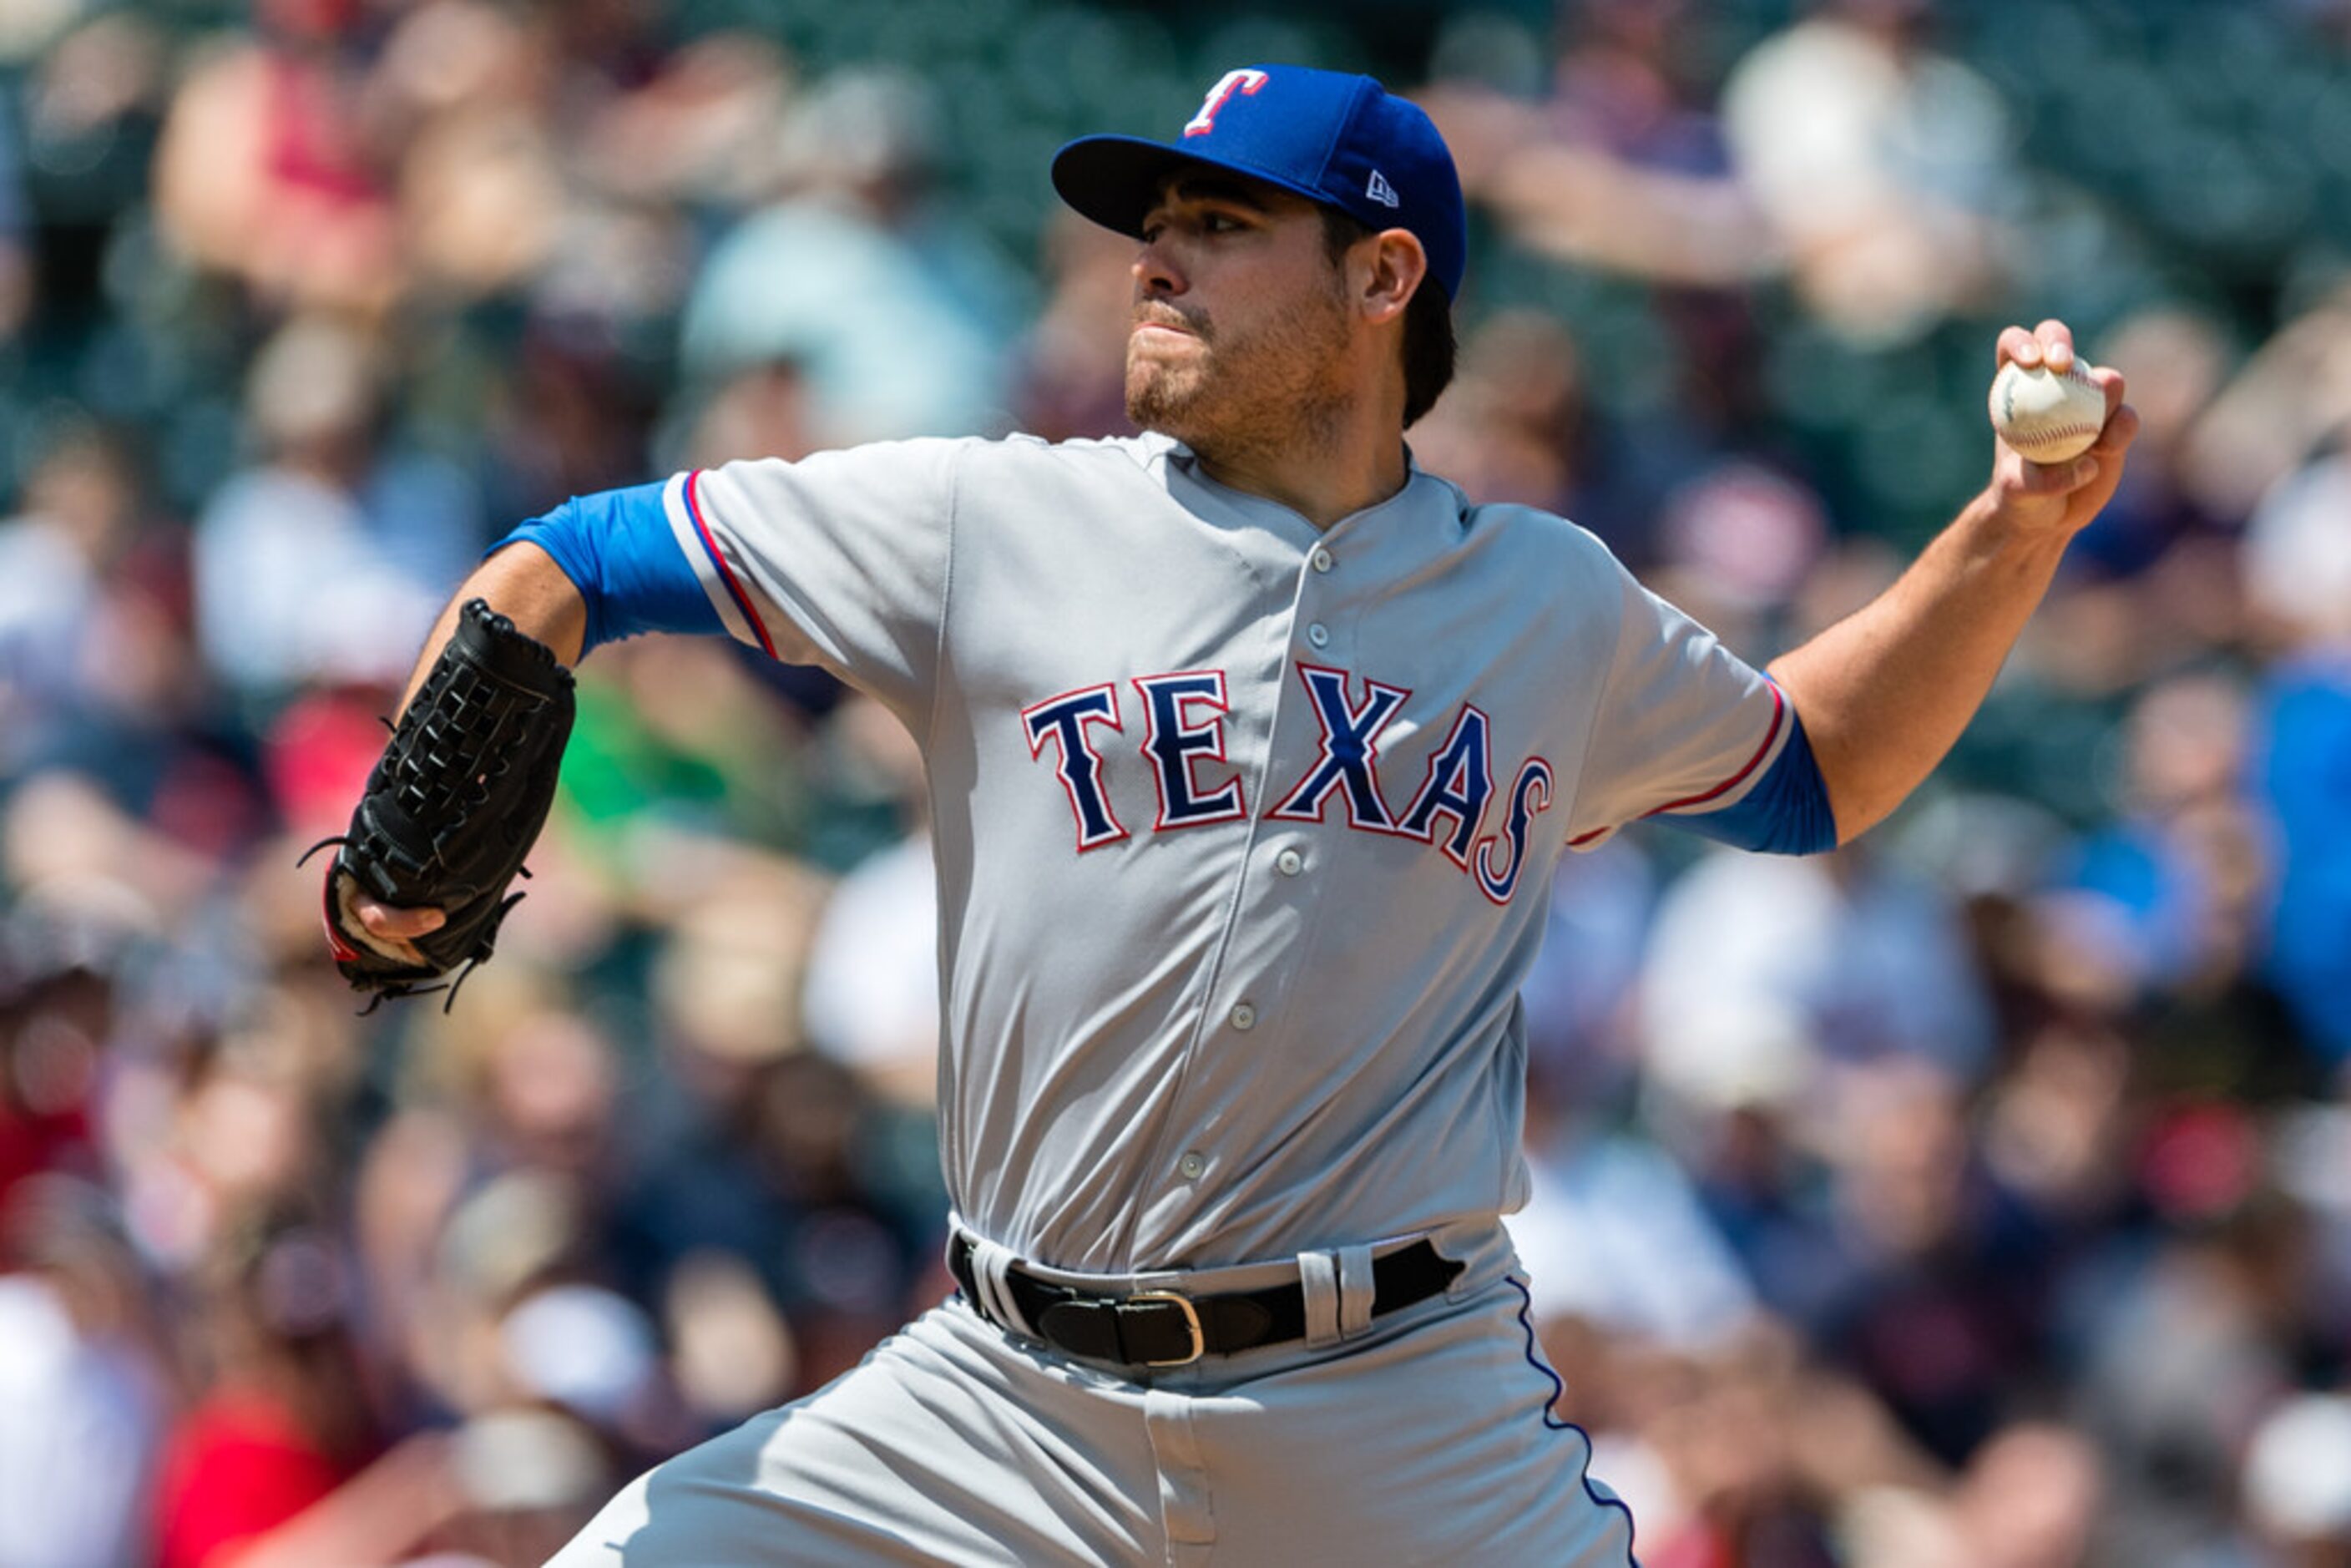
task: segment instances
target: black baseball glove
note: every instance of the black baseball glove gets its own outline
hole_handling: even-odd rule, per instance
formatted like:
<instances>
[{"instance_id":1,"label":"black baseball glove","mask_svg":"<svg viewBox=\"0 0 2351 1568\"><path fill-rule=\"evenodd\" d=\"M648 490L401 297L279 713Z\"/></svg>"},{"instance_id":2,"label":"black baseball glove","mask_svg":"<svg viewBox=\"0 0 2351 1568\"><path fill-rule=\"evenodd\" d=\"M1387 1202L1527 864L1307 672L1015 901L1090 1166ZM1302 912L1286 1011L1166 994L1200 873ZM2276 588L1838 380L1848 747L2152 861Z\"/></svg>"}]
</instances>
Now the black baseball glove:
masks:
<instances>
[{"instance_id":1,"label":"black baseball glove","mask_svg":"<svg viewBox=\"0 0 2351 1568\"><path fill-rule=\"evenodd\" d=\"M370 1009L385 999L446 988L453 1002L456 983L491 956L498 926L522 894L506 892L545 822L574 715L573 678L549 650L477 597L462 606L455 632L402 716L344 834L314 846L340 845L325 880L325 922L337 967L356 990L372 994ZM423 961L413 961L363 929L351 902L361 892L394 907L439 907L446 923L408 943ZM444 978L462 965L455 981Z\"/></svg>"}]
</instances>

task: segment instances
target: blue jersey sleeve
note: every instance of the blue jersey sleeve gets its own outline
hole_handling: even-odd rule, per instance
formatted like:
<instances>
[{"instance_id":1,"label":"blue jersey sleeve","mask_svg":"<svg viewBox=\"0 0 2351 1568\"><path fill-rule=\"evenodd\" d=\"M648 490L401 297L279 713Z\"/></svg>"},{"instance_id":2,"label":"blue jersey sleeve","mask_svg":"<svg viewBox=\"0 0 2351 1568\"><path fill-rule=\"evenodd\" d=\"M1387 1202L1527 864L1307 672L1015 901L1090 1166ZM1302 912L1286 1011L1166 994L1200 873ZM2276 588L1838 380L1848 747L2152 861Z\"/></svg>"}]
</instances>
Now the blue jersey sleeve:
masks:
<instances>
[{"instance_id":1,"label":"blue jersey sleeve","mask_svg":"<svg viewBox=\"0 0 2351 1568\"><path fill-rule=\"evenodd\" d=\"M664 505L663 482L573 498L547 514L520 525L493 547L493 551L527 540L545 550L580 592L588 609L583 653L608 642L651 631L723 634L726 630L695 570L680 548Z\"/></svg>"},{"instance_id":2,"label":"blue jersey sleeve","mask_svg":"<svg viewBox=\"0 0 2351 1568\"><path fill-rule=\"evenodd\" d=\"M1800 719L1792 714L1792 729L1778 756L1750 789L1734 804L1713 811L1661 818L1679 828L1740 849L1773 853L1803 854L1822 852L1837 847L1837 830L1826 788Z\"/></svg>"}]
</instances>

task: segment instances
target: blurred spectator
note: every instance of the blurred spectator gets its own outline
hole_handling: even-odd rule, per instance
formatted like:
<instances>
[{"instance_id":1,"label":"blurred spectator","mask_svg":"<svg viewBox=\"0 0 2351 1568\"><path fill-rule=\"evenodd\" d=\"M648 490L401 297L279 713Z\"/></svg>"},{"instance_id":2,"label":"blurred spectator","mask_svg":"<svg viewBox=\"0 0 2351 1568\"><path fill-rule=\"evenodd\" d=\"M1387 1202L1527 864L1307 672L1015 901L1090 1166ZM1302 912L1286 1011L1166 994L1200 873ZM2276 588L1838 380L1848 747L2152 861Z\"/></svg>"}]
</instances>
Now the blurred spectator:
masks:
<instances>
[{"instance_id":1,"label":"blurred spectator","mask_svg":"<svg viewBox=\"0 0 2351 1568\"><path fill-rule=\"evenodd\" d=\"M522 1397L566 1410L591 1428L636 1438L639 1451L659 1454L663 1409L666 1400L652 1320L639 1307L606 1288L580 1283L551 1284L527 1294L499 1319L496 1331L503 1365Z\"/></svg>"},{"instance_id":2,"label":"blurred spectator","mask_svg":"<svg viewBox=\"0 0 2351 1568\"><path fill-rule=\"evenodd\" d=\"M2242 642L2246 631L2237 538L2242 514L2212 510L2210 492L2197 471L2197 451L2228 369L2230 346L2218 322L2179 306L2162 305L2133 314L2092 345L2100 363L2127 364L2147 446L2134 444L2131 467L2114 502L2070 547L2061 582L2020 663L2066 692L2106 700L2147 681L2190 668Z\"/></svg>"},{"instance_id":3,"label":"blurred spectator","mask_svg":"<svg viewBox=\"0 0 2351 1568\"><path fill-rule=\"evenodd\" d=\"M904 244L937 293L998 351L1008 340L1004 324L1018 319L1027 307L1032 286L995 243L966 218L940 183L943 130L936 93L916 75L893 69L845 69L817 83L793 106L785 124L780 176L787 190L868 216Z\"/></svg>"},{"instance_id":4,"label":"blurred spectator","mask_svg":"<svg viewBox=\"0 0 2351 1568\"><path fill-rule=\"evenodd\" d=\"M883 438L976 433L1006 423L1006 338L1000 328L1008 293L984 240L950 224L922 200L934 155L932 106L918 86L898 76L860 74L829 80L796 112L788 130L784 198L736 229L715 251L685 311L683 347L687 372L712 385L782 362L807 375L816 394L815 444L829 446Z\"/></svg>"},{"instance_id":5,"label":"blurred spectator","mask_svg":"<svg viewBox=\"0 0 2351 1568\"><path fill-rule=\"evenodd\" d=\"M1822 499L1808 487L1761 464L1736 460L1717 464L1677 485L1663 499L1656 527L1657 562L1652 575L1657 590L1704 620L1719 637L1758 650L1776 646L1784 637L1783 619L1823 565L1830 540L1828 520Z\"/></svg>"},{"instance_id":6,"label":"blurred spectator","mask_svg":"<svg viewBox=\"0 0 2351 1568\"><path fill-rule=\"evenodd\" d=\"M1553 509L1599 527L1585 501L1593 464L1609 461L1606 447L1593 432L1573 340L1559 323L1531 312L1497 315L1464 343L1456 382L1412 434L1415 457L1427 470L1445 475L1481 504L1516 504Z\"/></svg>"},{"instance_id":7,"label":"blurred spectator","mask_svg":"<svg viewBox=\"0 0 2351 1568\"><path fill-rule=\"evenodd\" d=\"M583 1525L619 1480L601 1443L580 1423L555 1411L512 1406L475 1416L454 1435L451 1459L468 1507L464 1517L446 1532L452 1545L448 1555L416 1559L417 1563L523 1565L546 1562Z\"/></svg>"},{"instance_id":8,"label":"blurred spectator","mask_svg":"<svg viewBox=\"0 0 2351 1568\"><path fill-rule=\"evenodd\" d=\"M805 1386L798 1364L798 1347L791 1324L766 1287L756 1266L740 1255L716 1249L685 1255L672 1270L663 1301L665 1337L671 1347L678 1390L689 1416L711 1431L723 1430L789 1397L793 1389Z\"/></svg>"},{"instance_id":9,"label":"blurred spectator","mask_svg":"<svg viewBox=\"0 0 2351 1568\"><path fill-rule=\"evenodd\" d=\"M543 31L521 16L471 0L433 0L408 7L383 33L357 89L344 100L356 106L357 130L396 204L400 262L413 288L465 298L492 295L532 278L550 260L568 216L569 198L549 129L545 99L556 87Z\"/></svg>"},{"instance_id":10,"label":"blurred spectator","mask_svg":"<svg viewBox=\"0 0 2351 1568\"><path fill-rule=\"evenodd\" d=\"M2230 370L2231 346L2221 324L2207 314L2178 305L2164 305L2134 313L2091 345L2095 362L2129 367L2132 402L2142 421L2123 485L2107 508L2068 549L2068 570L2125 579L2153 569L2179 547L2228 543L2227 531L2189 484L2189 444ZM2199 562L2226 570L2226 551L2198 550Z\"/></svg>"},{"instance_id":11,"label":"blurred spectator","mask_svg":"<svg viewBox=\"0 0 2351 1568\"><path fill-rule=\"evenodd\" d=\"M859 1073L893 1100L926 1106L935 1095L937 1066L939 1000L936 969L936 899L929 836L919 831L865 861L839 885L814 936L803 1011L812 1046Z\"/></svg>"},{"instance_id":12,"label":"blurred spectator","mask_svg":"<svg viewBox=\"0 0 2351 1568\"><path fill-rule=\"evenodd\" d=\"M16 777L35 758L59 759L68 729L87 718L85 705L102 702L106 620L102 606L108 582L132 542L137 500L128 475L128 454L93 431L63 435L36 463L24 486L24 511L0 526L0 773Z\"/></svg>"},{"instance_id":13,"label":"blurred spectator","mask_svg":"<svg viewBox=\"0 0 2351 1568\"><path fill-rule=\"evenodd\" d=\"M940 1005L937 967L937 901L919 750L887 708L861 697L837 714L832 724L893 788L910 829L904 839L863 860L835 887L813 932L801 1007L810 1045L853 1071L891 1101L928 1111L937 1085Z\"/></svg>"},{"instance_id":14,"label":"blurred spectator","mask_svg":"<svg viewBox=\"0 0 2351 1568\"><path fill-rule=\"evenodd\" d=\"M1768 277L1781 266L1781 245L1747 190L1731 175L1710 108L1694 99L1678 43L1687 38L1691 7L1683 0L1608 0L1604 5L1558 7L1561 46L1547 101L1534 106L1465 83L1437 83L1426 105L1455 153L1467 195L1491 207L1524 245L1561 261L1627 272L1663 284L1727 287Z\"/></svg>"},{"instance_id":15,"label":"blurred spectator","mask_svg":"<svg viewBox=\"0 0 2351 1568\"><path fill-rule=\"evenodd\" d=\"M2351 430L2351 283L2340 283L2277 330L2252 356L2197 423L2187 441L2185 479L2199 502L2219 517L2242 519L2262 504L2263 495Z\"/></svg>"},{"instance_id":16,"label":"blurred spectator","mask_svg":"<svg viewBox=\"0 0 2351 1568\"><path fill-rule=\"evenodd\" d=\"M1936 890L1907 877L1870 848L1850 846L1833 856L1802 861L1711 853L1663 896L1642 986L1649 1068L1657 1085L1693 1105L1729 1110L1751 1101L1789 1106L1798 1102L1838 1062L1863 1063L1886 1057L1917 1057L1965 1081L1988 1058L1991 1023L1955 913Z\"/></svg>"},{"instance_id":17,"label":"blurred spectator","mask_svg":"<svg viewBox=\"0 0 2351 1568\"><path fill-rule=\"evenodd\" d=\"M787 145L783 128L796 86L794 64L775 43L751 31L724 31L682 41L665 55L643 63L642 78L615 82L618 91L596 116L585 151L596 184L623 199L705 201L737 207L753 204L780 179Z\"/></svg>"},{"instance_id":18,"label":"blurred spectator","mask_svg":"<svg viewBox=\"0 0 2351 1568\"><path fill-rule=\"evenodd\" d=\"M223 38L192 64L172 104L154 173L158 206L169 234L193 259L237 277L265 300L344 308L371 314L389 310L406 284L400 233L391 191L390 150L373 142L361 112L369 43L360 0L265 0L256 6L256 33L250 38Z\"/></svg>"},{"instance_id":19,"label":"blurred spectator","mask_svg":"<svg viewBox=\"0 0 2351 1568\"><path fill-rule=\"evenodd\" d=\"M1949 314L1979 307L1997 277L2001 245L1994 211L2011 171L2012 131L1998 91L1964 63L1929 48L1922 37L1934 14L1931 0L1820 0L1807 18L1761 44L1739 62L1722 86L1722 118L1734 167L1785 248L1799 294L1824 327L1856 342L1880 344L1915 339Z\"/></svg>"},{"instance_id":20,"label":"blurred spectator","mask_svg":"<svg viewBox=\"0 0 2351 1568\"><path fill-rule=\"evenodd\" d=\"M2129 1201L2129 1142L2136 1131L2130 1044L2110 1022L2075 1017L2045 1020L2024 1034L2007 1070L1990 1089L1978 1136L1989 1174L2053 1233L2077 1238L2093 1237L2117 1221Z\"/></svg>"},{"instance_id":21,"label":"blurred spectator","mask_svg":"<svg viewBox=\"0 0 2351 1568\"><path fill-rule=\"evenodd\" d=\"M2110 1459L2115 1489L2106 1548L2121 1560L2167 1565L2207 1561L2225 1542L2239 1459L2270 1406L2293 1382L2287 1341L2291 1298L2307 1258L2298 1216L2270 1198L2243 1206L2203 1234L2179 1235L2143 1258L2116 1258L2109 1266L2127 1271L2085 1302L2087 1320L2074 1326L2084 1359L2075 1377L2074 1416Z\"/></svg>"},{"instance_id":22,"label":"blurred spectator","mask_svg":"<svg viewBox=\"0 0 2351 1568\"><path fill-rule=\"evenodd\" d=\"M382 452L378 443L388 367L381 350L358 330L327 317L301 317L279 330L256 360L247 389L248 413L264 450L263 461L225 484L197 524L194 561L198 630L208 662L245 697L268 705L312 681L401 686L450 583L460 578L478 542L480 528L469 483L438 460Z\"/></svg>"},{"instance_id":23,"label":"blurred spectator","mask_svg":"<svg viewBox=\"0 0 2351 1568\"><path fill-rule=\"evenodd\" d=\"M2285 1401L2263 1422L2248 1448L2243 1477L2249 1510L2255 1526L2282 1560L2299 1568L2335 1568L2351 1560L2351 1398L2339 1395L2304 1394Z\"/></svg>"},{"instance_id":24,"label":"blurred spectator","mask_svg":"<svg viewBox=\"0 0 2351 1568\"><path fill-rule=\"evenodd\" d=\"M103 1191L79 1178L51 1175L11 1189L6 1197L5 1269L0 1275L0 1492L10 1527L0 1540L0 1563L11 1568L123 1568L150 1559L143 1500L151 1488L171 1379L152 1322L149 1285Z\"/></svg>"},{"instance_id":25,"label":"blurred spectator","mask_svg":"<svg viewBox=\"0 0 2351 1568\"><path fill-rule=\"evenodd\" d=\"M67 918L27 903L18 907L9 936L10 996L0 1018L0 1219L7 1218L19 1200L36 1204L48 1179L67 1176L95 1179L101 1172L93 1117L99 1107L103 1049L110 1037L116 1006L113 984L103 970L116 952L39 952L39 946L89 939L119 952L120 930L72 934Z\"/></svg>"},{"instance_id":26,"label":"blurred spectator","mask_svg":"<svg viewBox=\"0 0 2351 1568\"><path fill-rule=\"evenodd\" d=\"M2260 796L2274 818L2281 873L2269 920L2271 973L2316 1050L2332 1067L2351 1059L2351 837L2341 809L2345 779L2351 778L2351 531L2344 525L2351 492L2351 455L2322 458L2280 485L2265 498L2249 527L2246 549L2250 598L2279 647L2258 700L2262 756L2257 777Z\"/></svg>"},{"instance_id":27,"label":"blurred spectator","mask_svg":"<svg viewBox=\"0 0 2351 1568\"><path fill-rule=\"evenodd\" d=\"M419 1437L386 1449L363 1401L348 1317L356 1307L348 1261L329 1235L309 1226L266 1221L228 1236L203 1286L195 1322L206 1390L178 1423L167 1445L158 1492L156 1561L160 1568L199 1568L227 1563L260 1568L322 1562L383 1562L404 1555L456 1514L459 1505L441 1443Z\"/></svg>"},{"instance_id":28,"label":"blurred spectator","mask_svg":"<svg viewBox=\"0 0 2351 1568\"><path fill-rule=\"evenodd\" d=\"M745 995L748 971L701 970L688 1007L684 989L672 989L674 1070L692 1098L669 1112L679 1123L647 1160L617 1225L630 1278L659 1290L700 1255L714 1251L748 1260L792 1322L801 1392L836 1375L900 1319L915 1283L940 1253L945 1212L935 1176L906 1191L890 1178L884 1117L875 1092L845 1067L799 1047L789 992L761 1004ZM674 954L681 965L771 963L772 946ZM713 1003L723 998L759 1020L750 1028L713 1032ZM680 967L674 986L695 971Z\"/></svg>"},{"instance_id":29,"label":"blurred spectator","mask_svg":"<svg viewBox=\"0 0 2351 1568\"><path fill-rule=\"evenodd\" d=\"M1123 434L1133 431L1124 411L1124 352L1133 310L1133 246L1121 236L1067 211L1049 221L1041 242L1048 296L1026 344L1017 401L1019 429L1052 440Z\"/></svg>"},{"instance_id":30,"label":"blurred spectator","mask_svg":"<svg viewBox=\"0 0 2351 1568\"><path fill-rule=\"evenodd\" d=\"M2148 688L2134 706L2127 725L2122 818L2109 827L2085 836L2056 898L2083 900L2064 918L2108 933L2105 946L2122 996L2206 1009L2204 1033L2220 1035L2248 1065L2263 1052L2262 1040L2245 1038L2273 1021L2227 1029L2223 1012L2249 1005L2242 991L2262 946L2273 877L2263 825L2248 811L2244 789L2248 722L2243 696L2232 684L2216 677L2183 676Z\"/></svg>"},{"instance_id":31,"label":"blurred spectator","mask_svg":"<svg viewBox=\"0 0 2351 1568\"><path fill-rule=\"evenodd\" d=\"M1699 1354L1722 1349L1750 1322L1756 1303L1742 1270L1702 1208L1685 1174L1661 1150L1629 1137L1557 1141L1531 1156L1532 1186L1528 1206L1508 1222L1531 1283L1537 1319L1573 1316L1616 1338Z\"/></svg>"},{"instance_id":32,"label":"blurred spectator","mask_svg":"<svg viewBox=\"0 0 2351 1568\"><path fill-rule=\"evenodd\" d=\"M1886 1403L1912 1438L1946 1465L1960 1465L1996 1430L2011 1385L2032 1385L2042 1362L2050 1238L1983 1167L1970 1146L1959 1083L1926 1062L1893 1060L1851 1070L1833 1086L1841 1102L1831 1113L1834 1272L1842 1274L1811 1322L1824 1354L1847 1365Z\"/></svg>"},{"instance_id":33,"label":"blurred spectator","mask_svg":"<svg viewBox=\"0 0 2351 1568\"><path fill-rule=\"evenodd\" d=\"M1620 1104L1639 1080L1640 1037L1635 995L1658 889L1658 870L1631 838L1621 835L1562 864L1551 893L1541 954L1521 993L1528 1035L1531 1082L1528 1142L1537 1147L1549 1135L1554 1116L1585 1115Z\"/></svg>"},{"instance_id":34,"label":"blurred spectator","mask_svg":"<svg viewBox=\"0 0 2351 1568\"><path fill-rule=\"evenodd\" d=\"M1958 1489L1953 1509L1955 1531L1961 1547L1953 1561L1990 1568L2065 1568L2090 1559L2100 1509L2105 1502L2103 1468L2095 1450L2075 1432L2048 1422L2011 1426L1979 1449Z\"/></svg>"},{"instance_id":35,"label":"blurred spectator","mask_svg":"<svg viewBox=\"0 0 2351 1568\"><path fill-rule=\"evenodd\" d=\"M37 216L36 258L41 314L26 336L38 354L71 352L77 332L107 341L104 262L113 246L141 226L143 199L171 75L169 38L156 20L131 8L83 7L91 12L57 39L25 81L23 129L27 191Z\"/></svg>"}]
</instances>

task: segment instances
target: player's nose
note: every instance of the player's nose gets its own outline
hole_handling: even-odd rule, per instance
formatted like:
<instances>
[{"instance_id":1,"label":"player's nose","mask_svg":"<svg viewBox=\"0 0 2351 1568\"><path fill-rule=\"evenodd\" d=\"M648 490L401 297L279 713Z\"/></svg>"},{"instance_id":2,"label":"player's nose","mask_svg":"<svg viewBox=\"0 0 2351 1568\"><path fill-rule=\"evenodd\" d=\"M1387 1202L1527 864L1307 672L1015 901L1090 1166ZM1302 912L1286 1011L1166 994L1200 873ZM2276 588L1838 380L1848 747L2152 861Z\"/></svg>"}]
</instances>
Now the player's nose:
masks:
<instances>
[{"instance_id":1,"label":"player's nose","mask_svg":"<svg viewBox=\"0 0 2351 1568\"><path fill-rule=\"evenodd\" d=\"M1162 239L1148 239L1142 243L1132 268L1138 298L1161 298L1182 294L1187 287L1183 271L1170 247Z\"/></svg>"}]
</instances>

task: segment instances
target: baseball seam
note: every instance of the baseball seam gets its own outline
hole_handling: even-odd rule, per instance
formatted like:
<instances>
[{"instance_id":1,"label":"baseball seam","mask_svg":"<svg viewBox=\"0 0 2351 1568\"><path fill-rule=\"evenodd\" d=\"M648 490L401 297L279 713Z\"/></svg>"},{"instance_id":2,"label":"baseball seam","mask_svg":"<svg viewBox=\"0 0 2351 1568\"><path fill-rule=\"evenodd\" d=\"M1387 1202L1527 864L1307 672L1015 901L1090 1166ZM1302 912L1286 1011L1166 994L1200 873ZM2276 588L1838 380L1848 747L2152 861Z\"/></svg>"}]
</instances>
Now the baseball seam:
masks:
<instances>
[{"instance_id":1,"label":"baseball seam","mask_svg":"<svg viewBox=\"0 0 2351 1568\"><path fill-rule=\"evenodd\" d=\"M2026 437L2006 436L2010 445L2028 458L2032 458L2035 451L2047 451L2053 447L2064 445L2084 436L2095 438L2098 428L2085 424L2074 424L2037 431ZM2080 452L2070 455L2079 456Z\"/></svg>"},{"instance_id":2,"label":"baseball seam","mask_svg":"<svg viewBox=\"0 0 2351 1568\"><path fill-rule=\"evenodd\" d=\"M2011 364L1996 384L2000 434L2011 447L2032 461L2044 461L2034 453L2067 446L2086 437L2093 444L2103 425L2081 422L2036 428L2027 432L2011 428L2017 423L2016 396L2025 373L2018 367ZM2090 390L2099 390L2095 379L2078 360L2059 378ZM2053 454L2047 462L2065 461ZM2081 453L2070 453L2066 457L2078 456Z\"/></svg>"}]
</instances>

